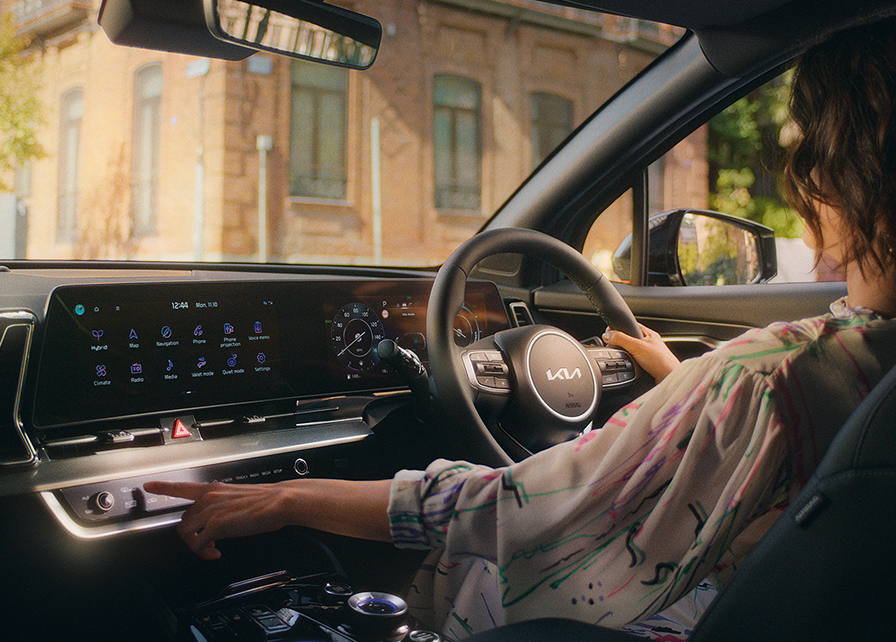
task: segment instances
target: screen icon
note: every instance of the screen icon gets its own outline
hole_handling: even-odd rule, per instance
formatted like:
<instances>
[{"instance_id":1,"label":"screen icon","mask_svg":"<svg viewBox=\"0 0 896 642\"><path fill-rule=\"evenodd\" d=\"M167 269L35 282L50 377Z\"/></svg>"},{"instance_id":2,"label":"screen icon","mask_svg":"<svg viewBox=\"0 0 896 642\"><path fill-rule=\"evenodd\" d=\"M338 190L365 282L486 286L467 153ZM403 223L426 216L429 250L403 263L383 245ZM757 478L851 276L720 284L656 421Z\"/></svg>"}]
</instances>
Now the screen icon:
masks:
<instances>
[{"instance_id":1,"label":"screen icon","mask_svg":"<svg viewBox=\"0 0 896 642\"><path fill-rule=\"evenodd\" d=\"M104 334L104 331L100 329L101 330L92 330L92 334L94 338L98 341L99 341Z\"/></svg>"},{"instance_id":2,"label":"screen icon","mask_svg":"<svg viewBox=\"0 0 896 642\"><path fill-rule=\"evenodd\" d=\"M77 304L74 309L76 315L80 316L84 315L86 310L84 305L80 304Z\"/></svg>"},{"instance_id":3,"label":"screen icon","mask_svg":"<svg viewBox=\"0 0 896 642\"><path fill-rule=\"evenodd\" d=\"M167 339L171 337L172 335L172 331L170 327L168 326L164 326L161 330L161 334L163 338Z\"/></svg>"},{"instance_id":4,"label":"screen icon","mask_svg":"<svg viewBox=\"0 0 896 642\"><path fill-rule=\"evenodd\" d=\"M259 334L263 332L262 325L261 321L256 321L254 324L254 329L256 334Z\"/></svg>"},{"instance_id":5,"label":"screen icon","mask_svg":"<svg viewBox=\"0 0 896 642\"><path fill-rule=\"evenodd\" d=\"M203 329L202 325L197 325L193 333L195 337L201 337L203 333Z\"/></svg>"},{"instance_id":6,"label":"screen icon","mask_svg":"<svg viewBox=\"0 0 896 642\"><path fill-rule=\"evenodd\" d=\"M224 334L226 335L230 335L234 333L234 327L229 323L225 323L224 326Z\"/></svg>"},{"instance_id":7,"label":"screen icon","mask_svg":"<svg viewBox=\"0 0 896 642\"><path fill-rule=\"evenodd\" d=\"M228 366L232 368L236 366L237 362L237 355L235 354L231 354L227 361Z\"/></svg>"},{"instance_id":8,"label":"screen icon","mask_svg":"<svg viewBox=\"0 0 896 642\"><path fill-rule=\"evenodd\" d=\"M131 365L131 374L137 375L138 374L142 374L143 370L142 369L142 364L138 363L135 363Z\"/></svg>"}]
</instances>

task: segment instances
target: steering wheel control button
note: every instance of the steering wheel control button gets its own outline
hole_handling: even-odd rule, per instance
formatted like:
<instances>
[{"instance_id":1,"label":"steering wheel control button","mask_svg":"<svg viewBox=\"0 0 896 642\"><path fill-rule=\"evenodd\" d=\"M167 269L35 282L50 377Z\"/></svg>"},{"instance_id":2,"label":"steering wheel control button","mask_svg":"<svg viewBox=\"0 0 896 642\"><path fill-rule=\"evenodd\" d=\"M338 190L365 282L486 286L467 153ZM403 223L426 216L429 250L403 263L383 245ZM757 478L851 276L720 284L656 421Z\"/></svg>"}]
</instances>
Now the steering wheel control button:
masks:
<instances>
[{"instance_id":1,"label":"steering wheel control button","mask_svg":"<svg viewBox=\"0 0 896 642\"><path fill-rule=\"evenodd\" d=\"M470 382L474 387L487 392L502 394L509 392L510 386L508 375L510 371L500 352L492 350L486 351L481 350L464 353L463 358Z\"/></svg>"},{"instance_id":2,"label":"steering wheel control button","mask_svg":"<svg viewBox=\"0 0 896 642\"><path fill-rule=\"evenodd\" d=\"M529 344L526 361L529 374L535 393L547 409L558 418L573 421L579 420L593 412L598 394L594 373L588 358L581 346L573 339L555 331L545 331L534 338Z\"/></svg>"},{"instance_id":3,"label":"steering wheel control button","mask_svg":"<svg viewBox=\"0 0 896 642\"><path fill-rule=\"evenodd\" d=\"M634 361L626 352L614 349L589 349L588 353L596 363L601 374L601 382L604 387L618 387L629 383L635 380L636 376Z\"/></svg>"}]
</instances>

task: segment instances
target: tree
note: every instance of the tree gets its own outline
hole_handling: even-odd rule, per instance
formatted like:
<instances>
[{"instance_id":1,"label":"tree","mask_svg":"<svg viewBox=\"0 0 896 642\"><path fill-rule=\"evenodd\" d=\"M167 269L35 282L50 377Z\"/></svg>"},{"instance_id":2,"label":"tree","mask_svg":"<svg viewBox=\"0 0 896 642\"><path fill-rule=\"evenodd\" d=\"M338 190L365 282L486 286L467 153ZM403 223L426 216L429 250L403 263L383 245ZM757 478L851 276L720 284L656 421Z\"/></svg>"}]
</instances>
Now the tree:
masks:
<instances>
[{"instance_id":1,"label":"tree","mask_svg":"<svg viewBox=\"0 0 896 642\"><path fill-rule=\"evenodd\" d=\"M0 190L7 190L11 187L3 179L13 170L27 161L41 156L45 153L37 139L37 128L42 123L40 105L37 97L38 81L32 63L24 53L29 43L16 36L11 14L6 14L0 21Z\"/></svg>"},{"instance_id":2,"label":"tree","mask_svg":"<svg viewBox=\"0 0 896 642\"><path fill-rule=\"evenodd\" d=\"M709 162L709 204L711 209L756 221L774 229L777 237L797 237L801 234L802 224L795 212L786 204L778 182L789 123L787 102L791 74L787 73L755 90L729 107L710 121L708 154Z\"/></svg>"}]
</instances>

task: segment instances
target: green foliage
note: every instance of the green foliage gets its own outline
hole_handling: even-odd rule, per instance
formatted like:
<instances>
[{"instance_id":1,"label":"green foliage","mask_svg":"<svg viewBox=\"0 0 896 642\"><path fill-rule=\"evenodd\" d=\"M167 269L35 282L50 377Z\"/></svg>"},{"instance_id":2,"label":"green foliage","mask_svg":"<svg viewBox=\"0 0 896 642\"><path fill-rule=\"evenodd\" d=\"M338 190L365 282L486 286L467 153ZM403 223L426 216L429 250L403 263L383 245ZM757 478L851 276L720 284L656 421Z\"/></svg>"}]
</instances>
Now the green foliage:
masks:
<instances>
[{"instance_id":1,"label":"green foliage","mask_svg":"<svg viewBox=\"0 0 896 642\"><path fill-rule=\"evenodd\" d=\"M776 236L790 238L800 236L802 223L794 211L786 204L777 181L784 152L784 140L789 122L787 105L790 76L789 72L766 84L735 103L710 121L708 156L710 166L709 179L709 205L711 209L759 222L775 230Z\"/></svg>"},{"instance_id":2,"label":"green foliage","mask_svg":"<svg viewBox=\"0 0 896 642\"><path fill-rule=\"evenodd\" d=\"M43 156L44 152L37 139L36 130L42 122L40 106L37 96L38 80L32 64L23 53L28 43L16 37L10 14L6 14L0 21L0 190L10 189L2 178L18 166L29 160Z\"/></svg>"}]
</instances>

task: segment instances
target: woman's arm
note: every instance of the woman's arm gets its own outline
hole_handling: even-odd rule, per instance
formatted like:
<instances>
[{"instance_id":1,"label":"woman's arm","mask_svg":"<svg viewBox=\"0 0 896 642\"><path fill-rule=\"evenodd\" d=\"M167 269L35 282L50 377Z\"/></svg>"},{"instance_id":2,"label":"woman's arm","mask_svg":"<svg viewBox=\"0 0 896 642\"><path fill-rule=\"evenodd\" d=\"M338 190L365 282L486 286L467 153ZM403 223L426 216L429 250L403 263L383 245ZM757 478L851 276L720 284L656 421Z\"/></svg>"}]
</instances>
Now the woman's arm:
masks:
<instances>
[{"instance_id":1,"label":"woman's arm","mask_svg":"<svg viewBox=\"0 0 896 642\"><path fill-rule=\"evenodd\" d=\"M629 352L643 369L654 378L657 383L661 381L681 363L663 341L659 334L640 324L644 339L637 339L619 331L608 331L603 336L603 340L609 345L615 345Z\"/></svg>"},{"instance_id":2,"label":"woman's arm","mask_svg":"<svg viewBox=\"0 0 896 642\"><path fill-rule=\"evenodd\" d=\"M190 499L194 502L185 512L177 530L192 551L205 560L218 559L221 554L214 543L220 539L250 535L277 530L288 525L302 526L354 537L383 541L391 541L387 509L391 481L356 481L317 479L301 479L272 484L240 485L236 484L151 481L143 486L147 492Z\"/></svg>"}]
</instances>

